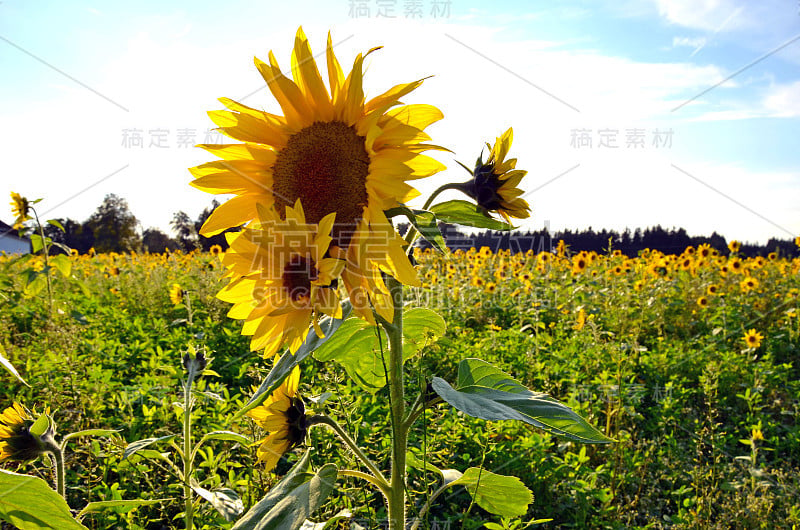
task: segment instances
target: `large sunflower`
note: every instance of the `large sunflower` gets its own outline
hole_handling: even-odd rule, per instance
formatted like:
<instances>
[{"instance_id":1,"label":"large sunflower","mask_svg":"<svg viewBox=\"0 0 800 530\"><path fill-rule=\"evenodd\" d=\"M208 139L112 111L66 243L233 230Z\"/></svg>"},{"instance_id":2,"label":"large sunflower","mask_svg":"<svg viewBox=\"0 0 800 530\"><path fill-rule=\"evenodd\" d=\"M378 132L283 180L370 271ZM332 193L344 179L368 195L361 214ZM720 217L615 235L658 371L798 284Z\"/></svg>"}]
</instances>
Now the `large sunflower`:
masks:
<instances>
[{"instance_id":1,"label":"large sunflower","mask_svg":"<svg viewBox=\"0 0 800 530\"><path fill-rule=\"evenodd\" d=\"M458 186L459 189L474 199L485 212L498 212L509 224L511 217L522 219L530 217L530 205L523 199L519 197L525 192L517 187L528 171L515 169L517 158L506 159L513 139L513 130L510 128L497 138L493 146L486 145L490 148L489 157L485 163L480 156L472 173L473 179Z\"/></svg>"},{"instance_id":2,"label":"large sunflower","mask_svg":"<svg viewBox=\"0 0 800 530\"><path fill-rule=\"evenodd\" d=\"M247 415L254 419L259 426L269 433L267 437L261 440L257 453L259 461L265 462L265 471L271 471L275 466L283 454L292 448L303 443L308 431L308 423L306 418L304 401L297 395L300 375L299 367L295 367L293 371L275 391L265 400L263 404L249 411Z\"/></svg>"},{"instance_id":3,"label":"large sunflower","mask_svg":"<svg viewBox=\"0 0 800 530\"><path fill-rule=\"evenodd\" d=\"M404 242L382 212L419 195L406 181L433 175L445 167L421 152L441 148L427 143L430 139L423 129L442 118L441 112L430 104L401 105L400 99L418 87L423 80L398 85L366 102L362 86L364 57L359 54L346 78L334 52L329 33L326 53L329 90L316 67L307 38L300 27L297 33L291 60L293 81L283 75L271 51L268 64L256 59L255 63L285 115L270 114L223 97L220 101L230 110L208 113L221 132L245 144L200 146L223 159L192 168L194 187L211 193L237 195L218 207L199 231L206 237L249 222L257 216L257 205L274 209L282 219L287 209L300 199L309 223L316 224L333 212L337 219L331 230L333 255L347 259L343 281L354 302L354 310L371 322L373 307L386 319L392 318L392 306L379 272L387 272L405 284L418 285L416 274L403 250Z\"/></svg>"},{"instance_id":4,"label":"large sunflower","mask_svg":"<svg viewBox=\"0 0 800 530\"><path fill-rule=\"evenodd\" d=\"M273 207L267 208L258 204L258 219L241 233L229 234L230 250L224 254L223 263L232 281L217 294L220 299L234 304L227 316L245 321L241 334L252 335L251 346L252 351L263 349L265 357L270 357L287 342L292 352L297 350L308 334L310 320L321 337L323 335L317 321L322 313L341 318L341 310L335 281L344 266L344 261L326 256L332 238L330 234L334 224L335 214L326 215L317 226L308 224L299 199L294 208L286 207L283 212L285 219L281 219Z\"/></svg>"}]
</instances>

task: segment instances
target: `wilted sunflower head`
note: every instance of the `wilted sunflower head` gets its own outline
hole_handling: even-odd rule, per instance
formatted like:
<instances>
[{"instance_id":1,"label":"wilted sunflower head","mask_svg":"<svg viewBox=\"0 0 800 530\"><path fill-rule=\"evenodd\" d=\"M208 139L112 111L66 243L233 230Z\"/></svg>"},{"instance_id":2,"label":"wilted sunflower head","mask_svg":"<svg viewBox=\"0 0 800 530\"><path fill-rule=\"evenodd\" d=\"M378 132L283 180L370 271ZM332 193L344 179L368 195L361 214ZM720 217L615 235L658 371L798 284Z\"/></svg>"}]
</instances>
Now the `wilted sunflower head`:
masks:
<instances>
[{"instance_id":1,"label":"wilted sunflower head","mask_svg":"<svg viewBox=\"0 0 800 530\"><path fill-rule=\"evenodd\" d=\"M11 198L12 200L10 204L12 208L12 214L15 218L13 228L16 229L20 229L24 222L31 219L30 214L31 206L28 199L15 192L11 192Z\"/></svg>"},{"instance_id":2,"label":"wilted sunflower head","mask_svg":"<svg viewBox=\"0 0 800 530\"><path fill-rule=\"evenodd\" d=\"M471 171L473 179L458 186L460 190L475 200L479 207L488 213L494 212L499 213L509 224L511 217L522 219L530 217L530 207L526 201L520 197L525 192L517 187L528 171L515 170L517 158L506 158L513 139L513 131L510 127L501 137L497 138L493 146L488 145L490 153L486 163L482 159L482 155L478 158L475 168Z\"/></svg>"},{"instance_id":3,"label":"wilted sunflower head","mask_svg":"<svg viewBox=\"0 0 800 530\"><path fill-rule=\"evenodd\" d=\"M364 55L359 54L346 77L335 55L330 35L326 52L327 86L316 65L308 39L300 27L297 32L291 59L293 80L284 76L274 55L270 52L268 64L256 59L255 64L283 112L283 116L271 114L225 98L220 100L229 110L208 113L223 134L245 143L200 146L223 159L192 168L194 187L215 194L235 194L233 198L216 208L199 232L209 236L256 219L258 205L274 209L280 218L299 200L305 208L307 223L318 224L331 213L337 217L330 227L335 254L347 260L342 278L357 314L373 322L372 308L389 321L393 310L379 272L384 271L407 285L419 285L417 274L404 253L405 244L383 212L420 194L406 181L430 176L445 168L441 163L420 153L443 148L428 143L431 139L423 130L443 116L433 105L403 105L400 99L421 85L423 79L397 85L367 102L362 84ZM355 290L367 291L364 304L356 304Z\"/></svg>"},{"instance_id":4,"label":"wilted sunflower head","mask_svg":"<svg viewBox=\"0 0 800 530\"><path fill-rule=\"evenodd\" d=\"M300 371L297 366L278 388L265 400L263 404L250 410L247 415L254 419L259 426L270 434L259 442L260 446L257 453L259 460L265 463L265 470L269 471L273 469L283 454L304 442L309 428L306 415L304 402L297 393L300 375Z\"/></svg>"},{"instance_id":5,"label":"wilted sunflower head","mask_svg":"<svg viewBox=\"0 0 800 530\"><path fill-rule=\"evenodd\" d=\"M30 429L34 425L35 421L30 412L17 402L0 414L0 462L8 460L20 462L27 462L35 459L45 451L43 443L39 436L32 434Z\"/></svg>"}]
</instances>

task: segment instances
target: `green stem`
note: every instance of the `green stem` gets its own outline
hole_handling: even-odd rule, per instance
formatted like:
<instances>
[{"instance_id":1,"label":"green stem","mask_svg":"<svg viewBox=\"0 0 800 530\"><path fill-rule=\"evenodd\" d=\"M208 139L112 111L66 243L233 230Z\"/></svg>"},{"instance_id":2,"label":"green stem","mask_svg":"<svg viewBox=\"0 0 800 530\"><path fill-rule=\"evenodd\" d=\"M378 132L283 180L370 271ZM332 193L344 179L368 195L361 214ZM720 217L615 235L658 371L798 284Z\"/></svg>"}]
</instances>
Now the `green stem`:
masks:
<instances>
[{"instance_id":1,"label":"green stem","mask_svg":"<svg viewBox=\"0 0 800 530\"><path fill-rule=\"evenodd\" d=\"M389 489L388 483L379 481L376 477L370 474L355 470L338 470L338 476L348 476L362 479L374 485L388 498L389 493Z\"/></svg>"},{"instance_id":2,"label":"green stem","mask_svg":"<svg viewBox=\"0 0 800 530\"><path fill-rule=\"evenodd\" d=\"M53 311L53 295L50 275L49 260L49 250L46 241L42 225L39 219L38 214L32 206L31 209L33 211L41 239L43 250L45 265L49 304L49 315L52 319Z\"/></svg>"},{"instance_id":3,"label":"green stem","mask_svg":"<svg viewBox=\"0 0 800 530\"><path fill-rule=\"evenodd\" d=\"M393 321L391 325L384 325L389 341L390 352L389 381L391 404L391 419L393 434L393 440L391 464L391 489L388 501L389 530L404 530L406 513L405 499L406 481L406 457L408 434L408 429L405 423L406 406L404 392L403 349L402 341L403 321L403 286L396 278L389 276L386 283L392 297L394 310Z\"/></svg>"},{"instance_id":4,"label":"green stem","mask_svg":"<svg viewBox=\"0 0 800 530\"><path fill-rule=\"evenodd\" d=\"M56 486L56 490L61 497L65 499L65 472L62 448L51 438L47 440L47 435L43 438L45 450L51 454L55 463Z\"/></svg>"},{"instance_id":5,"label":"green stem","mask_svg":"<svg viewBox=\"0 0 800 530\"><path fill-rule=\"evenodd\" d=\"M441 193L449 189L462 190L463 183L449 183L440 187L431 194L422 208L424 210L428 210L436 197ZM411 226L405 237L405 239L408 244L410 249L414 241L419 234L415 227Z\"/></svg>"},{"instance_id":6,"label":"green stem","mask_svg":"<svg viewBox=\"0 0 800 530\"><path fill-rule=\"evenodd\" d=\"M193 530L193 500L191 484L192 468L191 416L192 400L191 392L193 381L196 375L196 364L191 360L188 364L188 372L187 379L184 390L184 407L183 440L184 444L183 451L183 458L184 468L183 472L184 486L185 510L185 526L187 530Z\"/></svg>"},{"instance_id":7,"label":"green stem","mask_svg":"<svg viewBox=\"0 0 800 530\"><path fill-rule=\"evenodd\" d=\"M309 425L319 424L323 424L331 427L342 440L353 452L358 458L370 471L376 480L375 484L379 486L384 494L388 494L389 484L384 476L379 469L348 434L338 422L326 415L319 414L309 418Z\"/></svg>"}]
</instances>

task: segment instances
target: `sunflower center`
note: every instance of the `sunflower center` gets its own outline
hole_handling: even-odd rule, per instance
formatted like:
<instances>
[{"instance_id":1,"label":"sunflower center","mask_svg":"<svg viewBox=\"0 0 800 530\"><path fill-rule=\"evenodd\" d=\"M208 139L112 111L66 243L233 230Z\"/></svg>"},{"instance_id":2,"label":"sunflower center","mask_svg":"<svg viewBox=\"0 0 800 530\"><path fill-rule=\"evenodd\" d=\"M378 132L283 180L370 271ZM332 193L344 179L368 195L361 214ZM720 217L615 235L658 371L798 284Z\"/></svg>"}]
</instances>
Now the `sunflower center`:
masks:
<instances>
[{"instance_id":1,"label":"sunflower center","mask_svg":"<svg viewBox=\"0 0 800 530\"><path fill-rule=\"evenodd\" d=\"M284 266L282 278L282 284L284 289L292 301L295 302L309 298L311 293L311 282L316 280L318 276L316 266L313 259L295 254L291 257L289 262Z\"/></svg>"},{"instance_id":2,"label":"sunflower center","mask_svg":"<svg viewBox=\"0 0 800 530\"><path fill-rule=\"evenodd\" d=\"M365 138L357 134L355 128L338 121L326 122L316 122L291 136L285 148L278 153L273 169L273 191L276 211L285 219L285 207L294 205L295 201L300 199L308 223L318 224L323 217L333 212L337 214L332 232L333 245L346 247L368 201L366 184L370 160L365 147Z\"/></svg>"}]
</instances>

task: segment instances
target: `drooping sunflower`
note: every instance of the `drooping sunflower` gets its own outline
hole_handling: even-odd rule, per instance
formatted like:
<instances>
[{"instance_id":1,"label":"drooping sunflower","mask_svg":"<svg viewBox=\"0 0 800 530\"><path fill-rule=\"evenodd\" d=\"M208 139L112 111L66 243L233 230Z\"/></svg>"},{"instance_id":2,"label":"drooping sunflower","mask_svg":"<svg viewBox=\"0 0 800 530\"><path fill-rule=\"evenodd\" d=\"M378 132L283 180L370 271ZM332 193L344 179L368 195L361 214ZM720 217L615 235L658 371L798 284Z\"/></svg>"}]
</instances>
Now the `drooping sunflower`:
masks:
<instances>
[{"instance_id":1,"label":"drooping sunflower","mask_svg":"<svg viewBox=\"0 0 800 530\"><path fill-rule=\"evenodd\" d=\"M761 344L761 342L765 337L759 333L754 329L750 329L744 334L743 339L748 348L752 348L757 349Z\"/></svg>"},{"instance_id":2,"label":"drooping sunflower","mask_svg":"<svg viewBox=\"0 0 800 530\"><path fill-rule=\"evenodd\" d=\"M13 228L17 230L22 227L22 224L26 221L31 219L30 212L31 207L28 199L15 192L10 193L12 201L10 204L12 208L12 214L15 218Z\"/></svg>"},{"instance_id":3,"label":"drooping sunflower","mask_svg":"<svg viewBox=\"0 0 800 530\"><path fill-rule=\"evenodd\" d=\"M254 419L259 426L269 433L267 437L260 441L260 445L257 453L259 461L265 462L265 471L271 471L284 453L302 443L307 435L308 429L304 402L297 394L300 375L300 369L296 366L293 371L276 390L259 406L250 410L247 415Z\"/></svg>"},{"instance_id":4,"label":"drooping sunflower","mask_svg":"<svg viewBox=\"0 0 800 530\"><path fill-rule=\"evenodd\" d=\"M530 205L520 197L525 192L517 187L528 171L515 169L517 158L506 159L513 139L513 131L510 127L495 142L493 146L487 145L491 151L487 160L484 164L481 154L472 173L473 177L470 181L457 185L457 188L475 200L480 208L487 213L498 212L509 224L511 217L522 219L530 217Z\"/></svg>"},{"instance_id":5,"label":"drooping sunflower","mask_svg":"<svg viewBox=\"0 0 800 530\"><path fill-rule=\"evenodd\" d=\"M366 102L363 87L363 56L359 54L346 78L334 52L329 33L326 54L329 87L323 82L302 27L297 31L291 60L293 80L285 77L271 51L268 64L256 59L255 64L282 109L284 116L267 113L226 98L220 100L229 110L208 113L221 132L245 144L200 146L223 159L192 168L193 186L209 193L237 195L214 210L199 232L206 237L249 222L257 217L257 205L274 208L283 219L287 208L301 200L308 223L317 224L333 212L337 219L331 230L333 255L347 259L342 278L358 314L373 323L372 306L385 318L392 320L392 304L379 272L387 272L405 284L420 285L415 272L403 250L404 243L383 212L420 194L406 181L430 176L445 168L441 163L420 153L443 148L426 143L432 140L423 129L442 118L441 111L428 104L401 105L400 99L421 85L423 79L398 85ZM359 303L358 291L365 291L367 301Z\"/></svg>"},{"instance_id":6,"label":"drooping sunflower","mask_svg":"<svg viewBox=\"0 0 800 530\"><path fill-rule=\"evenodd\" d=\"M35 422L30 413L21 405L15 402L0 415L0 462L8 460L20 462L25 462L36 459L44 450L43 444L39 438L30 433L30 427Z\"/></svg>"},{"instance_id":7,"label":"drooping sunflower","mask_svg":"<svg viewBox=\"0 0 800 530\"><path fill-rule=\"evenodd\" d=\"M169 291L169 296L170 300L173 305L179 305L183 300L184 292L181 286L177 283L173 283Z\"/></svg>"},{"instance_id":8,"label":"drooping sunflower","mask_svg":"<svg viewBox=\"0 0 800 530\"><path fill-rule=\"evenodd\" d=\"M232 281L218 293L218 298L234 304L228 314L232 318L245 320L242 335L251 335L251 351L264 349L264 357L270 357L287 342L291 351L296 351L307 337L310 321L319 336L323 336L317 320L324 314L341 318L341 310L336 281L345 265L345 261L326 256L333 238L331 234L335 221L336 213L327 214L318 224L309 224L300 200L293 207L285 207L282 219L274 207L257 206L258 216L255 222L241 232L228 235L230 248L225 254L222 261Z\"/></svg>"}]
</instances>

